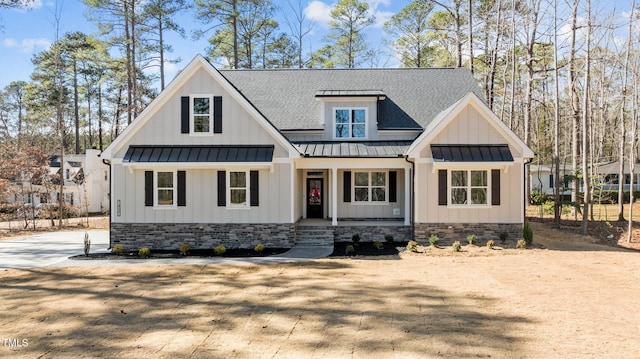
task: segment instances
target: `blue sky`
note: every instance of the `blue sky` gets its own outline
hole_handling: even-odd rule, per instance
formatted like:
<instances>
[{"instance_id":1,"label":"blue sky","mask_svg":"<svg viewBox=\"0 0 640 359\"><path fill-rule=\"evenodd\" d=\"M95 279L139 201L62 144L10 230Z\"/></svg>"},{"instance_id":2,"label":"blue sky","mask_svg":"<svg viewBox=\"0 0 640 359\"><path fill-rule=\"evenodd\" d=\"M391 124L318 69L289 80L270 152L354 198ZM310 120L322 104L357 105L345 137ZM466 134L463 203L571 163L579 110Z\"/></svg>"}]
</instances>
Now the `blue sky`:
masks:
<instances>
[{"instance_id":1,"label":"blue sky","mask_svg":"<svg viewBox=\"0 0 640 359\"><path fill-rule=\"evenodd\" d=\"M20 80L29 81L33 66L31 62L33 55L48 48L55 38L55 20L56 5L60 14L60 35L67 32L80 31L90 34L96 33L96 26L87 20L85 15L86 7L80 0L34 0L29 9L0 9L0 82L1 89L13 81ZM330 10L335 0L301 0L306 16L314 22L313 31L307 39L314 50L318 48L327 31ZM167 78L172 79L177 70L183 67L198 53L205 54L206 40L193 41L189 35L185 40L171 34L169 40L174 49L171 58L181 58L183 62L168 66ZM394 13L410 2L409 0L367 0L371 11L376 17L376 22L368 32L368 40L372 43L379 43L382 33L382 24ZM181 24L188 33L197 28L204 27L187 15L182 15ZM288 31L284 18L284 13L280 11L278 20L282 31ZM286 0L273 0L286 12L289 8ZM394 60L382 59L380 65L388 66ZM297 0L290 0L291 3L297 4Z\"/></svg>"}]
</instances>

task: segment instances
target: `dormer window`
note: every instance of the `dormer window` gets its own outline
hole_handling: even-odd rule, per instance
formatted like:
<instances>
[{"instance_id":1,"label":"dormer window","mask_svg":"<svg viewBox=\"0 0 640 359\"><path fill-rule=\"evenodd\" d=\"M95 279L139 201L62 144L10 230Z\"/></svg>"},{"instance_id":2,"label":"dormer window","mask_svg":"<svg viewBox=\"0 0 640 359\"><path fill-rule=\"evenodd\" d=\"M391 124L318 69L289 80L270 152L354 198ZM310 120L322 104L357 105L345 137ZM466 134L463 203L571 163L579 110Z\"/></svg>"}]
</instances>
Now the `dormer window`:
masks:
<instances>
[{"instance_id":1,"label":"dormer window","mask_svg":"<svg viewBox=\"0 0 640 359\"><path fill-rule=\"evenodd\" d=\"M334 108L335 130L335 138L356 139L363 139L367 137L367 112L365 108Z\"/></svg>"},{"instance_id":2,"label":"dormer window","mask_svg":"<svg viewBox=\"0 0 640 359\"><path fill-rule=\"evenodd\" d=\"M212 129L213 119L213 101L211 96L202 96L196 95L191 97L191 123L192 133L197 134L209 134L213 133Z\"/></svg>"}]
</instances>

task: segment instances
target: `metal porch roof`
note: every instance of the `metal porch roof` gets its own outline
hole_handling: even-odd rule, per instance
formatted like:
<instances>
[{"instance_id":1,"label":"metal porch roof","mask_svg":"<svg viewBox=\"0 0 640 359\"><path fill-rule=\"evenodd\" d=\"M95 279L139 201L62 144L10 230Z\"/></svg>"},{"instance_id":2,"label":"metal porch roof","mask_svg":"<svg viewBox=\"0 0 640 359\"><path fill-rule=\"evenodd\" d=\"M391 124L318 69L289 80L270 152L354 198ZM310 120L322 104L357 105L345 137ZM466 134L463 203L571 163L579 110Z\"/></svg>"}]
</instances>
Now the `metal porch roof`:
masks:
<instances>
[{"instance_id":1,"label":"metal porch roof","mask_svg":"<svg viewBox=\"0 0 640 359\"><path fill-rule=\"evenodd\" d=\"M514 160L509 148L505 143L500 145L431 145L432 156L434 161L439 162L511 162Z\"/></svg>"},{"instance_id":2,"label":"metal porch roof","mask_svg":"<svg viewBox=\"0 0 640 359\"><path fill-rule=\"evenodd\" d=\"M216 145L176 146L162 146L158 145L140 146L135 145L129 147L123 159L124 162L222 162L271 162L273 158L274 145L244 145L238 146Z\"/></svg>"}]
</instances>

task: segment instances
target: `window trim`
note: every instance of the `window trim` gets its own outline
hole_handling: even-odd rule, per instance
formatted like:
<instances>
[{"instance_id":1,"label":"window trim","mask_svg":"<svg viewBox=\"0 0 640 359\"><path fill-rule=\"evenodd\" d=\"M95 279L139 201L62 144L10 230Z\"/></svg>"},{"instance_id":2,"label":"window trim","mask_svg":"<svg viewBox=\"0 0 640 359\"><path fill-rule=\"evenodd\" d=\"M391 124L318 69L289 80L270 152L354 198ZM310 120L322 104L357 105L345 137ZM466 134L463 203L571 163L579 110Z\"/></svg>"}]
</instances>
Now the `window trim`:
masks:
<instances>
[{"instance_id":1,"label":"window trim","mask_svg":"<svg viewBox=\"0 0 640 359\"><path fill-rule=\"evenodd\" d=\"M153 190L154 202L153 209L177 209L177 194L178 190L177 185L177 170L153 170ZM169 205L165 204L158 204L158 192L161 188L158 187L158 173L172 173L173 177L173 187L171 188L173 191L173 195L172 204ZM162 189L169 189L169 187L162 187Z\"/></svg>"},{"instance_id":2,"label":"window trim","mask_svg":"<svg viewBox=\"0 0 640 359\"><path fill-rule=\"evenodd\" d=\"M251 209L250 184L250 169L238 169L236 170L226 170L226 209ZM232 189L230 181L230 176L232 172L241 172L245 173L245 192L246 190L245 204L235 204L231 202L231 191ZM241 189L241 187L233 187L233 189Z\"/></svg>"},{"instance_id":3,"label":"window trim","mask_svg":"<svg viewBox=\"0 0 640 359\"><path fill-rule=\"evenodd\" d=\"M351 196L352 200L350 203L353 205L389 205L389 170L383 170L373 169L371 170L352 170L351 181ZM368 201L360 201L356 200L355 192L356 188L355 179L356 181L356 173L368 173ZM383 188L383 186L373 186L371 179L372 173L384 173L385 177L385 184L384 188L385 192L385 201L372 201L372 188ZM364 188L364 186L356 186L359 188Z\"/></svg>"},{"instance_id":4,"label":"window trim","mask_svg":"<svg viewBox=\"0 0 640 359\"><path fill-rule=\"evenodd\" d=\"M190 94L189 97L189 123L190 127L189 135L194 136L214 136L214 94ZM194 106L194 102L196 98L209 98L209 132L195 132L195 121Z\"/></svg>"},{"instance_id":5,"label":"window trim","mask_svg":"<svg viewBox=\"0 0 640 359\"><path fill-rule=\"evenodd\" d=\"M333 139L342 140L364 140L368 139L369 123L369 112L367 107L332 107L333 125ZM349 123L348 121L349 129L349 137L337 137L337 130L336 113L340 110L349 110ZM353 137L352 125L354 125L353 118L353 110L363 110L365 119L364 126L365 128L364 137Z\"/></svg>"},{"instance_id":6,"label":"window trim","mask_svg":"<svg viewBox=\"0 0 640 359\"><path fill-rule=\"evenodd\" d=\"M491 189L491 169L479 168L456 168L454 169L447 169L447 207L460 209L469 208L467 209L487 208L492 208L491 200L492 196ZM467 191L467 203L457 204L452 203L451 193L452 191L452 178L453 180L452 171L463 171L467 172L467 183L465 187L457 186L455 188L465 188ZM486 204L475 204L471 203L471 188L484 188L486 187ZM487 177L487 186L471 186L471 171L484 171Z\"/></svg>"}]
</instances>

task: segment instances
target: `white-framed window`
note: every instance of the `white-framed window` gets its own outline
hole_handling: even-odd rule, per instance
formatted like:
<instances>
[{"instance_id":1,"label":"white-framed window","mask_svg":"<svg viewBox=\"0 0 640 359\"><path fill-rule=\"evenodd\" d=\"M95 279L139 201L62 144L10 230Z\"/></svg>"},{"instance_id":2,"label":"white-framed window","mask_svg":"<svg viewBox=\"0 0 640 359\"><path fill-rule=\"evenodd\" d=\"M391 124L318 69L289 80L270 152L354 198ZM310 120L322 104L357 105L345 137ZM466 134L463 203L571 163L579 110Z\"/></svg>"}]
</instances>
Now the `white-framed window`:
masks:
<instances>
[{"instance_id":1,"label":"white-framed window","mask_svg":"<svg viewBox=\"0 0 640 359\"><path fill-rule=\"evenodd\" d=\"M335 125L334 130L334 138L353 139L363 139L367 138L367 118L368 114L366 108L334 108L334 121Z\"/></svg>"},{"instance_id":2,"label":"white-framed window","mask_svg":"<svg viewBox=\"0 0 640 359\"><path fill-rule=\"evenodd\" d=\"M359 171L353 173L353 196L354 202L379 203L387 202L388 200L387 194L388 190L388 172L384 171Z\"/></svg>"},{"instance_id":3,"label":"white-framed window","mask_svg":"<svg viewBox=\"0 0 640 359\"><path fill-rule=\"evenodd\" d=\"M449 205L467 205L471 206L478 205L489 205L489 170L449 170L450 183L449 190Z\"/></svg>"},{"instance_id":4,"label":"white-framed window","mask_svg":"<svg viewBox=\"0 0 640 359\"><path fill-rule=\"evenodd\" d=\"M250 173L251 172L243 170L244 171L227 171L227 206L232 207L249 207L250 189L249 183Z\"/></svg>"},{"instance_id":5,"label":"white-framed window","mask_svg":"<svg viewBox=\"0 0 640 359\"><path fill-rule=\"evenodd\" d=\"M154 204L158 207L175 207L177 204L177 171L154 171Z\"/></svg>"},{"instance_id":6,"label":"white-framed window","mask_svg":"<svg viewBox=\"0 0 640 359\"><path fill-rule=\"evenodd\" d=\"M213 134L213 96L209 95L190 95L190 126L192 134L205 134L203 135Z\"/></svg>"}]
</instances>

